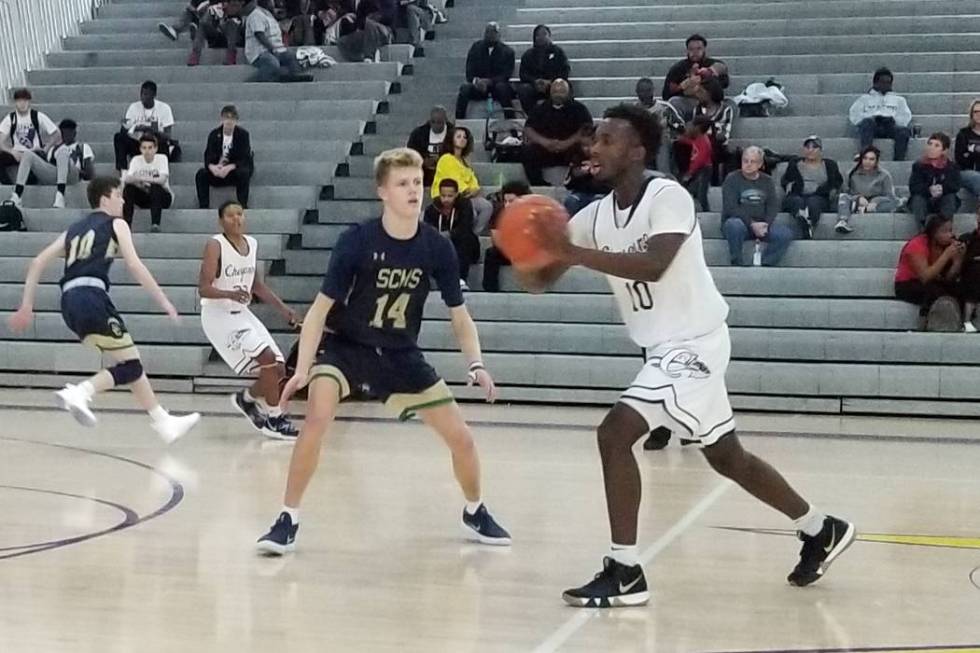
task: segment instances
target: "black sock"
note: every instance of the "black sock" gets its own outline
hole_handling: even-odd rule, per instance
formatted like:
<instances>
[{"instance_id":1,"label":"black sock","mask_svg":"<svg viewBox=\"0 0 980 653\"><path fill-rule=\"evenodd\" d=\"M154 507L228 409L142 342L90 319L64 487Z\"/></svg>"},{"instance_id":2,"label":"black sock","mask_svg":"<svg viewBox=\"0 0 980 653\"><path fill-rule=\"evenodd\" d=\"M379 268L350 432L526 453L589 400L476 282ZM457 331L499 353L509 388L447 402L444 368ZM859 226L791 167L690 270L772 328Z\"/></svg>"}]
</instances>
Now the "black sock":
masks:
<instances>
[{"instance_id":1,"label":"black sock","mask_svg":"<svg viewBox=\"0 0 980 653\"><path fill-rule=\"evenodd\" d=\"M22 196L24 192L25 188L25 186L21 184L17 184L14 191L18 196Z\"/></svg>"},{"instance_id":2,"label":"black sock","mask_svg":"<svg viewBox=\"0 0 980 653\"><path fill-rule=\"evenodd\" d=\"M66 191L66 184L64 183L59 183L61 184L57 184L57 192L63 195Z\"/></svg>"}]
</instances>

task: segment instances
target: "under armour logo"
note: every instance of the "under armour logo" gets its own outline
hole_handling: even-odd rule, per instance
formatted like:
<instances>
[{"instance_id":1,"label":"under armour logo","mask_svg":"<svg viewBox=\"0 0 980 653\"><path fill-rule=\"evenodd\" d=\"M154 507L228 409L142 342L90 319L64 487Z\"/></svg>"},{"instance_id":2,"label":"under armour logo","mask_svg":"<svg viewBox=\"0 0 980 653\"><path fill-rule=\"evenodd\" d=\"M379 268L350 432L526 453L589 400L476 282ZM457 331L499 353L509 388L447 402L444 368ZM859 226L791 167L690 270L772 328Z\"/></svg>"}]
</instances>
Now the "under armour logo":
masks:
<instances>
[{"instance_id":1,"label":"under armour logo","mask_svg":"<svg viewBox=\"0 0 980 653\"><path fill-rule=\"evenodd\" d=\"M373 259L375 262L379 261L384 262L386 259L386 253L384 252L374 252L373 255Z\"/></svg>"},{"instance_id":2,"label":"under armour logo","mask_svg":"<svg viewBox=\"0 0 980 653\"><path fill-rule=\"evenodd\" d=\"M678 378L685 376L692 378L710 378L711 372L707 365L701 360L697 354L689 350L676 349L667 352L659 359L659 367L666 375L672 378Z\"/></svg>"}]
</instances>

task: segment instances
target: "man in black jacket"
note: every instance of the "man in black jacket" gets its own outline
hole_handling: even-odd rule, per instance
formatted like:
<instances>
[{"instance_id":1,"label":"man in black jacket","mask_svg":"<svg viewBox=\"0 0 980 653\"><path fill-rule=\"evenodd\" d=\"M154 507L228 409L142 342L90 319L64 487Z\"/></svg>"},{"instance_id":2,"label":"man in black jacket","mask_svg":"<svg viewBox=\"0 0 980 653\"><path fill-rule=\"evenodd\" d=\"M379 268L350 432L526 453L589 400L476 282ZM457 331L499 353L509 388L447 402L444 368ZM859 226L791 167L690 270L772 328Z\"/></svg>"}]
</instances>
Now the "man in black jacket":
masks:
<instances>
[{"instance_id":1,"label":"man in black jacket","mask_svg":"<svg viewBox=\"0 0 980 653\"><path fill-rule=\"evenodd\" d=\"M416 151L423 157L423 183L427 188L432 185L436 166L443 149L443 145L448 134L452 134L454 126L448 120L448 115L444 106L436 105L431 109L429 121L419 126L412 131L407 142L407 147Z\"/></svg>"},{"instance_id":2,"label":"man in black jacket","mask_svg":"<svg viewBox=\"0 0 980 653\"><path fill-rule=\"evenodd\" d=\"M780 183L786 191L783 208L799 221L804 239L813 238L813 232L823 213L829 211L830 206L835 206L839 192L843 183L843 179L836 161L822 157L822 141L817 135L811 135L806 138L803 145L803 154L801 158L790 161Z\"/></svg>"},{"instance_id":3,"label":"man in black jacket","mask_svg":"<svg viewBox=\"0 0 980 653\"><path fill-rule=\"evenodd\" d=\"M568 79L570 75L570 65L564 51L552 42L550 28L545 25L537 25L533 32L533 47L528 49L522 56L519 69L520 82L517 87L517 93L525 113L529 113L540 101L547 99L550 86L555 79Z\"/></svg>"},{"instance_id":4,"label":"man in black jacket","mask_svg":"<svg viewBox=\"0 0 980 653\"><path fill-rule=\"evenodd\" d=\"M503 106L509 118L513 116L514 91L509 81L514 71L515 61L514 51L500 40L499 25L495 22L489 22L485 29L484 37L472 45L466 58L466 82L460 86L456 107L456 120L465 119L468 105L471 100L482 100L491 97Z\"/></svg>"},{"instance_id":5,"label":"man in black jacket","mask_svg":"<svg viewBox=\"0 0 980 653\"><path fill-rule=\"evenodd\" d=\"M233 185L236 187L237 199L243 208L247 208L249 198L250 180L253 173L252 153L249 133L238 125L239 116L235 106L227 105L221 109L221 125L209 134L204 157L205 166L196 173L196 183L199 207L203 209L209 208L210 200L210 187L225 187Z\"/></svg>"},{"instance_id":6,"label":"man in black jacket","mask_svg":"<svg viewBox=\"0 0 980 653\"><path fill-rule=\"evenodd\" d=\"M727 89L729 82L727 65L722 61L707 56L707 40L699 34L692 34L686 41L686 57L672 66L667 73L663 87L662 97L674 107L685 121L690 121L698 104L697 94L702 83L711 78L716 78L723 89Z\"/></svg>"},{"instance_id":7,"label":"man in black jacket","mask_svg":"<svg viewBox=\"0 0 980 653\"><path fill-rule=\"evenodd\" d=\"M545 167L568 167L584 144L591 141L589 129L593 123L593 118L587 107L571 97L570 87L565 80L557 79L550 86L550 100L536 106L530 113L525 126L526 144L523 155L523 162L527 179L532 186L547 185L542 173Z\"/></svg>"}]
</instances>

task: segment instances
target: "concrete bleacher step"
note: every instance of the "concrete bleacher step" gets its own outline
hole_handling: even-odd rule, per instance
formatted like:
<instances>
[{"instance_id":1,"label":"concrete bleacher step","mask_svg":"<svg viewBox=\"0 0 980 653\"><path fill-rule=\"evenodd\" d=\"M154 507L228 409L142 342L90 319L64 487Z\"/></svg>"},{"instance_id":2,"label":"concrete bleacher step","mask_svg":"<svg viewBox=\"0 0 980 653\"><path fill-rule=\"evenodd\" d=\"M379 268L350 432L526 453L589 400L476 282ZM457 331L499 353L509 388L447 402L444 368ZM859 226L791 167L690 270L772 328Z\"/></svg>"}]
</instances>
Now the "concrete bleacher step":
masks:
<instances>
[{"instance_id":1,"label":"concrete bleacher step","mask_svg":"<svg viewBox=\"0 0 980 653\"><path fill-rule=\"evenodd\" d=\"M264 141L253 142L253 151L257 169L268 163L290 162L318 162L328 161L345 162L352 149L352 140L290 140L280 139L276 141ZM88 139L82 124L79 130L79 139L91 146L96 162L109 163L114 162L114 150L112 141L93 141ZM203 161L204 141L196 142L188 140L181 142L182 149L186 141L184 162ZM178 126L174 136L181 140ZM242 126L253 127L246 123Z\"/></svg>"},{"instance_id":2,"label":"concrete bleacher step","mask_svg":"<svg viewBox=\"0 0 980 653\"><path fill-rule=\"evenodd\" d=\"M50 66L59 68L143 65L148 66L185 66L188 58L187 49L178 49L160 33L151 35L145 30L155 28L156 22L140 19L132 21L137 32L127 40L114 35L83 47L76 42L74 47L67 51L48 54L46 58ZM394 44L382 47L381 62L405 65L412 61L414 48L411 44ZM207 49L202 54L200 66L217 66L223 63L225 51L220 49ZM335 46L322 46L323 51L340 63L346 61ZM239 50L239 65L246 66L247 62L243 52ZM99 49L104 42L111 42L116 46L111 49ZM254 74L255 69L249 66L245 68ZM100 25L89 29L105 29Z\"/></svg>"},{"instance_id":3,"label":"concrete bleacher step","mask_svg":"<svg viewBox=\"0 0 980 653\"><path fill-rule=\"evenodd\" d=\"M255 186L250 191L250 206L265 209L311 209L316 206L319 190L313 187L279 186ZM24 206L30 208L50 208L53 197L52 187L27 186L23 196ZM196 188L192 185L170 185L174 193L173 209L186 209L197 208ZM65 197L69 206L82 208L88 206L85 196L86 182L67 187ZM0 197L7 198L13 192L13 187L0 185Z\"/></svg>"},{"instance_id":4,"label":"concrete bleacher step","mask_svg":"<svg viewBox=\"0 0 980 653\"><path fill-rule=\"evenodd\" d=\"M263 165L256 164L251 181L252 187L273 186L287 187L292 186L306 187L326 185L331 182L338 165L344 160L334 161L328 159L323 161L314 161L267 162ZM194 186L197 173L203 168L203 161L170 164L170 185ZM114 163L107 162L96 164L96 173L102 175L116 175Z\"/></svg>"},{"instance_id":5,"label":"concrete bleacher step","mask_svg":"<svg viewBox=\"0 0 980 653\"><path fill-rule=\"evenodd\" d=\"M0 342L0 369L22 372L80 372L85 371L94 372L103 366L102 356L93 349L81 346L76 342L30 342L5 340ZM210 353L210 346L170 345L148 345L139 347L146 370L153 375L168 375L191 376L201 374Z\"/></svg>"},{"instance_id":6,"label":"concrete bleacher step","mask_svg":"<svg viewBox=\"0 0 980 653\"><path fill-rule=\"evenodd\" d=\"M258 143L274 141L278 135L292 135L294 140L303 140L305 134L308 141L357 141L371 118L373 101L342 103L315 101L283 102L282 110L300 119L293 121L283 120L284 113L273 113L267 103L246 103L253 106L239 107L240 115L248 117L246 124L252 138ZM114 135L120 131L120 123L127 107L107 105L53 104L39 107L55 120L59 117L71 117L79 123L87 142L112 142ZM213 102L174 107L175 123L172 134L180 140L203 150L208 134L219 125ZM350 104L349 109L333 108L328 106L338 104ZM313 119L320 115L332 118L317 120ZM116 120L107 120L111 115L121 117ZM349 116L355 119L341 119L336 116ZM320 110L323 104L327 104L329 109Z\"/></svg>"},{"instance_id":7,"label":"concrete bleacher step","mask_svg":"<svg viewBox=\"0 0 980 653\"><path fill-rule=\"evenodd\" d=\"M200 268L200 258L203 254L207 238L202 238L200 242L187 245L189 255L196 248L198 257L177 258L171 257L153 257L137 249L144 263L159 284L167 289L177 286L190 286L197 288ZM0 259L0 283L9 284L23 283L28 265L33 257L23 257L4 255ZM110 282L116 286L131 286L137 283L130 274L124 262L118 260L111 269ZM46 267L41 277L41 284L56 284L63 273L63 262ZM269 268L269 260L264 251L259 255L263 257L257 264L260 270L267 273Z\"/></svg>"},{"instance_id":8,"label":"concrete bleacher step","mask_svg":"<svg viewBox=\"0 0 980 653\"><path fill-rule=\"evenodd\" d=\"M145 258L167 258L171 259L200 258L208 237L203 234L165 233L136 233L133 238L136 249ZM23 257L35 255L58 236L58 232L21 232L14 238L0 238L0 257L7 256ZM265 259L283 258L287 238L286 234L256 234L254 236Z\"/></svg>"},{"instance_id":9,"label":"concrete bleacher step","mask_svg":"<svg viewBox=\"0 0 980 653\"><path fill-rule=\"evenodd\" d=\"M214 82L225 84L248 82L254 74L254 69L248 65L233 66L121 66L73 68L58 68L34 70L27 73L27 81L30 86L75 84L94 85L105 83L116 84L134 84L137 88L145 80L150 79L161 85L173 83L185 83L208 84ZM401 72L402 63L343 63L328 69L321 69L311 72L317 81L395 81Z\"/></svg>"},{"instance_id":10,"label":"concrete bleacher step","mask_svg":"<svg viewBox=\"0 0 980 653\"><path fill-rule=\"evenodd\" d=\"M150 313L163 315L163 311L148 294L145 290L136 286L119 286L112 289L111 294L114 305L125 315L132 313ZM196 283L194 287L174 286L165 288L167 296L180 314L194 314L199 312ZM56 284L43 284L39 286L35 304L35 312L60 312L60 290ZM0 284L0 311L15 311L21 304L23 286L21 282L10 284L6 283Z\"/></svg>"},{"instance_id":11,"label":"concrete bleacher step","mask_svg":"<svg viewBox=\"0 0 980 653\"><path fill-rule=\"evenodd\" d=\"M240 109L243 102L274 102L276 106L286 101L333 100L340 103L362 100L377 101L387 96L392 82L385 80L367 80L337 81L325 79L311 83L301 84L275 84L235 82L230 83L214 82L207 85L175 82L164 85L159 83L158 98L172 105L181 102L200 102L209 97L222 104L237 103ZM79 86L70 83L43 85L32 88L34 102L40 109L44 104L57 103L84 102L88 97L79 90ZM138 100L139 84L108 83L99 85L98 104L118 103L124 107ZM342 117L348 114L338 113Z\"/></svg>"},{"instance_id":12,"label":"concrete bleacher step","mask_svg":"<svg viewBox=\"0 0 980 653\"><path fill-rule=\"evenodd\" d=\"M248 209L246 216L246 227L249 234L254 235L264 234L277 235L298 233L303 218L302 211L287 209L256 209ZM211 234L220 232L217 216L217 203L212 209L171 209L166 212L166 226L168 230L177 233L188 233ZM54 232L65 229L80 218L81 210L69 208L61 209L34 209L26 210L24 217L29 230L33 232L42 231ZM149 211L145 209L136 209L133 231L148 231Z\"/></svg>"}]
</instances>

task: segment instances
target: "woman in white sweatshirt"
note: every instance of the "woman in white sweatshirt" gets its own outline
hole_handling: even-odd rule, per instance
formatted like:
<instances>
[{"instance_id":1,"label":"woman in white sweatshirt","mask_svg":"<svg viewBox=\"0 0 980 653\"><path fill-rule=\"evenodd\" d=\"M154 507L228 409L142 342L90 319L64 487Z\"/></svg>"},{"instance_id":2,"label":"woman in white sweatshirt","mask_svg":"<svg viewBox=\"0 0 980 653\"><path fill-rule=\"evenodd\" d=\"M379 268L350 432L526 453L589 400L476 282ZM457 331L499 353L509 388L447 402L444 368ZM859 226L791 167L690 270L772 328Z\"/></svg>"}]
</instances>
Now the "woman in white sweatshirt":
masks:
<instances>
[{"instance_id":1,"label":"woman in white sweatshirt","mask_svg":"<svg viewBox=\"0 0 980 653\"><path fill-rule=\"evenodd\" d=\"M151 213L152 232L159 232L163 209L171 208L173 200L173 193L169 185L169 165L167 156L158 153L157 139L149 134L144 134L139 138L140 155L131 159L128 169L123 176L125 187L123 194L125 203L123 213L124 218L131 226L135 207L149 208Z\"/></svg>"}]
</instances>

